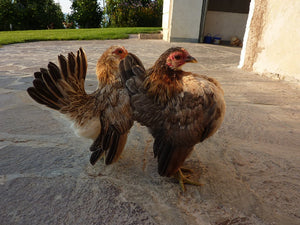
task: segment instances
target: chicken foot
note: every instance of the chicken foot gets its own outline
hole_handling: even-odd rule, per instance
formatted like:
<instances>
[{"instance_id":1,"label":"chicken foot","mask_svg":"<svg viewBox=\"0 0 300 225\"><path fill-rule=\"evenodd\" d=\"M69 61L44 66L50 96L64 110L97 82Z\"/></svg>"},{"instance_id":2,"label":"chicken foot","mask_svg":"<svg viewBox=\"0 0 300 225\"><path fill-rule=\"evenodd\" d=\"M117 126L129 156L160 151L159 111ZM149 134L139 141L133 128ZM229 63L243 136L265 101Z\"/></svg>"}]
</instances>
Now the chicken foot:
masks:
<instances>
[{"instance_id":1,"label":"chicken foot","mask_svg":"<svg viewBox=\"0 0 300 225\"><path fill-rule=\"evenodd\" d=\"M192 180L190 179L189 178L193 172L191 169L183 168L179 168L175 175L174 176L179 182L180 188L181 186L182 191L186 191L185 184L195 185L198 186L202 186L203 184ZM183 172L184 172L191 173L186 175L185 175Z\"/></svg>"}]
</instances>

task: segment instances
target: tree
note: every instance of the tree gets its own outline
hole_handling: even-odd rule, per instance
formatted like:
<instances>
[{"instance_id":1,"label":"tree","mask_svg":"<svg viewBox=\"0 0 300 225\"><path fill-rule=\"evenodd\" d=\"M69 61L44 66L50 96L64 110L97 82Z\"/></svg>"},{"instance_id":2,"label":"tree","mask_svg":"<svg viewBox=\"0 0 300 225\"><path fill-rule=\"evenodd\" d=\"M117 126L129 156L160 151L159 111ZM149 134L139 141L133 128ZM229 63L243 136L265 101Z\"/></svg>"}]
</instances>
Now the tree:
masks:
<instances>
[{"instance_id":1,"label":"tree","mask_svg":"<svg viewBox=\"0 0 300 225\"><path fill-rule=\"evenodd\" d=\"M162 14L163 0L107 0L106 5L105 12L107 16L106 26L119 27L138 27L161 26L162 22Z\"/></svg>"},{"instance_id":2,"label":"tree","mask_svg":"<svg viewBox=\"0 0 300 225\"><path fill-rule=\"evenodd\" d=\"M71 18L76 21L81 28L95 28L99 27L102 19L102 11L99 4L98 4L97 0L73 0L71 8L72 9Z\"/></svg>"},{"instance_id":3,"label":"tree","mask_svg":"<svg viewBox=\"0 0 300 225\"><path fill-rule=\"evenodd\" d=\"M59 4L54 3L54 0L13 0L15 1L7 0L0 0L0 30L9 30L9 24L12 24L14 30L37 29L46 29L47 27L56 28L63 28L62 24L64 17Z\"/></svg>"},{"instance_id":4,"label":"tree","mask_svg":"<svg viewBox=\"0 0 300 225\"><path fill-rule=\"evenodd\" d=\"M45 11L44 24L53 25L54 27L52 28L63 28L62 22L64 21L64 16L61 10L61 8L59 4L52 4L54 3L53 0L48 0L47 3L48 3L45 8Z\"/></svg>"},{"instance_id":5,"label":"tree","mask_svg":"<svg viewBox=\"0 0 300 225\"><path fill-rule=\"evenodd\" d=\"M15 19L16 9L15 4L13 4L11 0L0 0L0 30L9 30L10 28L10 24L11 24L15 23Z\"/></svg>"}]
</instances>

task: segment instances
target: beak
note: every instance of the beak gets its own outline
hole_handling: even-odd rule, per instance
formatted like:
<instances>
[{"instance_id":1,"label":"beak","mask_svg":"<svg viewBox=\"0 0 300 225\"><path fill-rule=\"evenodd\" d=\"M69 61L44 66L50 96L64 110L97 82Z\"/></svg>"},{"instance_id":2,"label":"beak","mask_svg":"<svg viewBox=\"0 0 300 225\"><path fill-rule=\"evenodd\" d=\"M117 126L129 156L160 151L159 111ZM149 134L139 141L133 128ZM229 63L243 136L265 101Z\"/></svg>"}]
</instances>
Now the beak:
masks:
<instances>
[{"instance_id":1,"label":"beak","mask_svg":"<svg viewBox=\"0 0 300 225\"><path fill-rule=\"evenodd\" d=\"M189 55L188 55L185 61L187 63L197 63L198 61L193 57Z\"/></svg>"}]
</instances>

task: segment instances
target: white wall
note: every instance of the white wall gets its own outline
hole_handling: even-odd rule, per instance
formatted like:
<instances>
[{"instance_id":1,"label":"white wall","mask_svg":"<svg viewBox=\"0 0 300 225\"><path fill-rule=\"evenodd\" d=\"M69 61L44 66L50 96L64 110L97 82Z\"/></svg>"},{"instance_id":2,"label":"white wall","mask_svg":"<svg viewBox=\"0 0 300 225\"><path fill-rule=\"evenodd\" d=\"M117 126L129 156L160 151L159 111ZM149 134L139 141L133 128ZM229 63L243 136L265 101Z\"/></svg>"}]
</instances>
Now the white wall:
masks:
<instances>
[{"instance_id":1,"label":"white wall","mask_svg":"<svg viewBox=\"0 0 300 225\"><path fill-rule=\"evenodd\" d=\"M295 78L300 81L300 5L300 1L288 1L288 5L285 1L268 0L265 25L258 46L259 50L256 60L253 65L253 70L257 72L278 74L281 78Z\"/></svg>"},{"instance_id":2,"label":"white wall","mask_svg":"<svg viewBox=\"0 0 300 225\"><path fill-rule=\"evenodd\" d=\"M163 23L163 28L164 40L171 41L175 41L198 42L200 27L201 14L202 6L202 0L164 0ZM167 17L170 18L167 23Z\"/></svg>"},{"instance_id":3,"label":"white wall","mask_svg":"<svg viewBox=\"0 0 300 225\"><path fill-rule=\"evenodd\" d=\"M258 73L287 80L300 81L300 46L299 42L300 38L300 31L299 27L300 21L300 1L298 0L285 2L287 1L269 0L251 0L250 8L254 8L247 24L247 30L242 51L240 63L239 67L247 70L251 70Z\"/></svg>"},{"instance_id":4,"label":"white wall","mask_svg":"<svg viewBox=\"0 0 300 225\"><path fill-rule=\"evenodd\" d=\"M222 40L226 40L230 41L231 37L235 36L242 40L244 35L248 14L238 13L223 12L215 11L207 11L207 12L204 31L204 35L207 35L209 32L212 36L217 35L222 36Z\"/></svg>"},{"instance_id":5,"label":"white wall","mask_svg":"<svg viewBox=\"0 0 300 225\"><path fill-rule=\"evenodd\" d=\"M168 41L169 41L169 31L170 33L169 24L169 20L170 10L171 0L164 0L163 3L163 11L162 20L163 36L163 40Z\"/></svg>"}]
</instances>

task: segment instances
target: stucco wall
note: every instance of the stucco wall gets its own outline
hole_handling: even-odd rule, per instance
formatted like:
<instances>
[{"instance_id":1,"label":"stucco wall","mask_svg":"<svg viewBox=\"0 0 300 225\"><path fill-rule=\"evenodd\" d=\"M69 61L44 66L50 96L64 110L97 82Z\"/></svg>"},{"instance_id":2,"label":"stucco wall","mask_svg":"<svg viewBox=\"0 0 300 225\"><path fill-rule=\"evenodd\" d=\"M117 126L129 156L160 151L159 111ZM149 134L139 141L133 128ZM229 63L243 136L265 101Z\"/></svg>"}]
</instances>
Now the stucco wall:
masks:
<instances>
[{"instance_id":1,"label":"stucco wall","mask_svg":"<svg viewBox=\"0 0 300 225\"><path fill-rule=\"evenodd\" d=\"M264 0L255 0L255 7L252 20L250 24L249 35L245 48L245 58L242 67L256 72L291 80L297 79L296 80L300 81L300 46L299 42L300 38L300 1L296 0L292 1Z\"/></svg>"},{"instance_id":2,"label":"stucco wall","mask_svg":"<svg viewBox=\"0 0 300 225\"><path fill-rule=\"evenodd\" d=\"M244 34L245 30L246 21L247 21L248 14L240 13L221 12L215 11L207 11L204 33L205 35L209 33L214 36L214 35L218 35L222 37L222 40L231 40L231 37L236 36L240 39L243 39Z\"/></svg>"}]
</instances>

